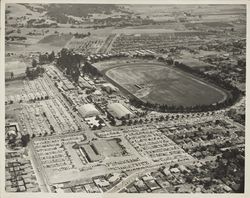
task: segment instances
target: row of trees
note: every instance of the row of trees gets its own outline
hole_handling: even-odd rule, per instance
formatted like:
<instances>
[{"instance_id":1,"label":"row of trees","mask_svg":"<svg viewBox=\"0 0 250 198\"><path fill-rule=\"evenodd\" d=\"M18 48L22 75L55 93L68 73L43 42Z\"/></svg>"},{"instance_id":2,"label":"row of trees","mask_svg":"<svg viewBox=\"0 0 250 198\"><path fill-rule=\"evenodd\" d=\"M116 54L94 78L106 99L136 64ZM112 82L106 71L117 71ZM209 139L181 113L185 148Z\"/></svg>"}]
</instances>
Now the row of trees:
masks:
<instances>
[{"instance_id":1,"label":"row of trees","mask_svg":"<svg viewBox=\"0 0 250 198\"><path fill-rule=\"evenodd\" d=\"M6 36L5 39L6 41L10 41L21 40L27 40L27 38L23 36Z\"/></svg>"},{"instance_id":2,"label":"row of trees","mask_svg":"<svg viewBox=\"0 0 250 198\"><path fill-rule=\"evenodd\" d=\"M130 98L130 103L134 106L138 108L144 108L150 110L156 110L160 112L164 112L175 113L180 112L178 113L195 112L199 112L212 111L220 109L225 108L234 104L234 103L238 98L239 96L238 91L236 94L233 90L232 93L232 97L228 97L224 102L214 104L204 105L184 106L180 105L180 106L171 105L163 104L151 103L142 101L137 98L133 97Z\"/></svg>"},{"instance_id":3,"label":"row of trees","mask_svg":"<svg viewBox=\"0 0 250 198\"><path fill-rule=\"evenodd\" d=\"M100 76L101 75L99 71L94 67L90 64L92 63L86 62L84 66L82 68L82 72L93 76Z\"/></svg>"},{"instance_id":4,"label":"row of trees","mask_svg":"<svg viewBox=\"0 0 250 198\"><path fill-rule=\"evenodd\" d=\"M91 35L91 34L89 31L87 34L81 33L77 33L73 34L75 38L84 38Z\"/></svg>"}]
</instances>

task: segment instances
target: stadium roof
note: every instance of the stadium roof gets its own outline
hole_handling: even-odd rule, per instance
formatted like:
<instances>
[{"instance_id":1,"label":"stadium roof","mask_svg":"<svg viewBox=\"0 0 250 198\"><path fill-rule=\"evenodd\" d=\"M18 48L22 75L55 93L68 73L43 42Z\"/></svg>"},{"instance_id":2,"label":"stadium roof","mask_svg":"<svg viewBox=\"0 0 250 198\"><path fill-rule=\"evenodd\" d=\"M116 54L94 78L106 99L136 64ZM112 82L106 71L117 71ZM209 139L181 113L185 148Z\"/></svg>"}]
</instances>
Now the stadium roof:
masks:
<instances>
[{"instance_id":1,"label":"stadium roof","mask_svg":"<svg viewBox=\"0 0 250 198\"><path fill-rule=\"evenodd\" d=\"M98 110L97 110L93 104L85 104L81 106L78 108L79 113L84 117L90 117L95 116L100 114Z\"/></svg>"},{"instance_id":2,"label":"stadium roof","mask_svg":"<svg viewBox=\"0 0 250 198\"><path fill-rule=\"evenodd\" d=\"M109 113L113 116L119 119L122 119L120 118L125 117L133 115L129 110L120 103L111 103L113 104L109 104L108 107L107 105Z\"/></svg>"}]
</instances>

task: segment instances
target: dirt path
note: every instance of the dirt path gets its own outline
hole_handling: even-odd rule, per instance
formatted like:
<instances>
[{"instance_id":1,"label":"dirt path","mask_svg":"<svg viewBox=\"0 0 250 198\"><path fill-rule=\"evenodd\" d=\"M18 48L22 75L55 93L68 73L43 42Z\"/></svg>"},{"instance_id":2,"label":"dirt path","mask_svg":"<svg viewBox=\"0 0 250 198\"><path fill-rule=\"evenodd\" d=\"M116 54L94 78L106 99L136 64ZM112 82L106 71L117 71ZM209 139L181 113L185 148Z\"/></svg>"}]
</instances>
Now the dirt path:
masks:
<instances>
[{"instance_id":1,"label":"dirt path","mask_svg":"<svg viewBox=\"0 0 250 198\"><path fill-rule=\"evenodd\" d=\"M120 33L118 33L118 35L117 33L107 47L105 51L105 53L107 53L111 50L112 46L115 41L120 35Z\"/></svg>"}]
</instances>

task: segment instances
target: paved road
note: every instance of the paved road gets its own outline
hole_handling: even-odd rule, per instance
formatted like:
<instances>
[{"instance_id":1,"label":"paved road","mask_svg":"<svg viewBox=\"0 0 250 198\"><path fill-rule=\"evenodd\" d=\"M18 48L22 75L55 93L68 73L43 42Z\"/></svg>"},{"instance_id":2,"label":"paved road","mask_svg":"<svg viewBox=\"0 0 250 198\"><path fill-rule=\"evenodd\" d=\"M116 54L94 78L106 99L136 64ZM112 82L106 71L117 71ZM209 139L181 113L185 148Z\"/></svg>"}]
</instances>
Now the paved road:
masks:
<instances>
[{"instance_id":1,"label":"paved road","mask_svg":"<svg viewBox=\"0 0 250 198\"><path fill-rule=\"evenodd\" d=\"M53 90L53 94L54 93L56 97L54 98L58 98L60 102L68 106L70 111L74 116L74 119L78 121L77 122L81 125L82 131L90 130L89 129L89 127L83 122L80 121L82 120L78 114L78 113L73 111L71 106L65 99L59 91L54 85L54 82L49 78L47 74L45 74L45 76L46 80L49 85L49 87Z\"/></svg>"},{"instance_id":2,"label":"paved road","mask_svg":"<svg viewBox=\"0 0 250 198\"><path fill-rule=\"evenodd\" d=\"M28 146L29 153L30 159L32 163L35 174L36 175L39 186L42 192L51 192L49 185L49 183L45 173L45 171L41 164L37 158L36 154L35 153L35 149L32 141L31 141Z\"/></svg>"},{"instance_id":3,"label":"paved road","mask_svg":"<svg viewBox=\"0 0 250 198\"><path fill-rule=\"evenodd\" d=\"M133 173L116 185L116 186L105 192L110 193L116 193L120 191L125 187L129 185L131 182L135 181L135 179L144 175L147 173L152 172L159 169L162 165L156 164L158 165L153 165L149 168L144 169L137 172ZM177 164L183 165L192 163L198 160L194 159L184 161Z\"/></svg>"}]
</instances>

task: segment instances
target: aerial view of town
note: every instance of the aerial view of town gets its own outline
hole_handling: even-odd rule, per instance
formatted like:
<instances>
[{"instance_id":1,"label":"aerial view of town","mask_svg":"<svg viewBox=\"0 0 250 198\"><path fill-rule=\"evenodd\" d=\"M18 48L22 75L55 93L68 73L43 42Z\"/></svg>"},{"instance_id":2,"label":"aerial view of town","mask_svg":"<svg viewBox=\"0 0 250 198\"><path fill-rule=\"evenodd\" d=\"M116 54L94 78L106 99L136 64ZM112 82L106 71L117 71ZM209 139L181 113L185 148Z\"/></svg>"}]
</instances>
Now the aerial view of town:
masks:
<instances>
[{"instance_id":1,"label":"aerial view of town","mask_svg":"<svg viewBox=\"0 0 250 198\"><path fill-rule=\"evenodd\" d=\"M153 4L53 4L9 3L5 6L5 186L5 192L82 193L245 193L245 126L246 78L246 5L242 4Z\"/></svg>"}]
</instances>

